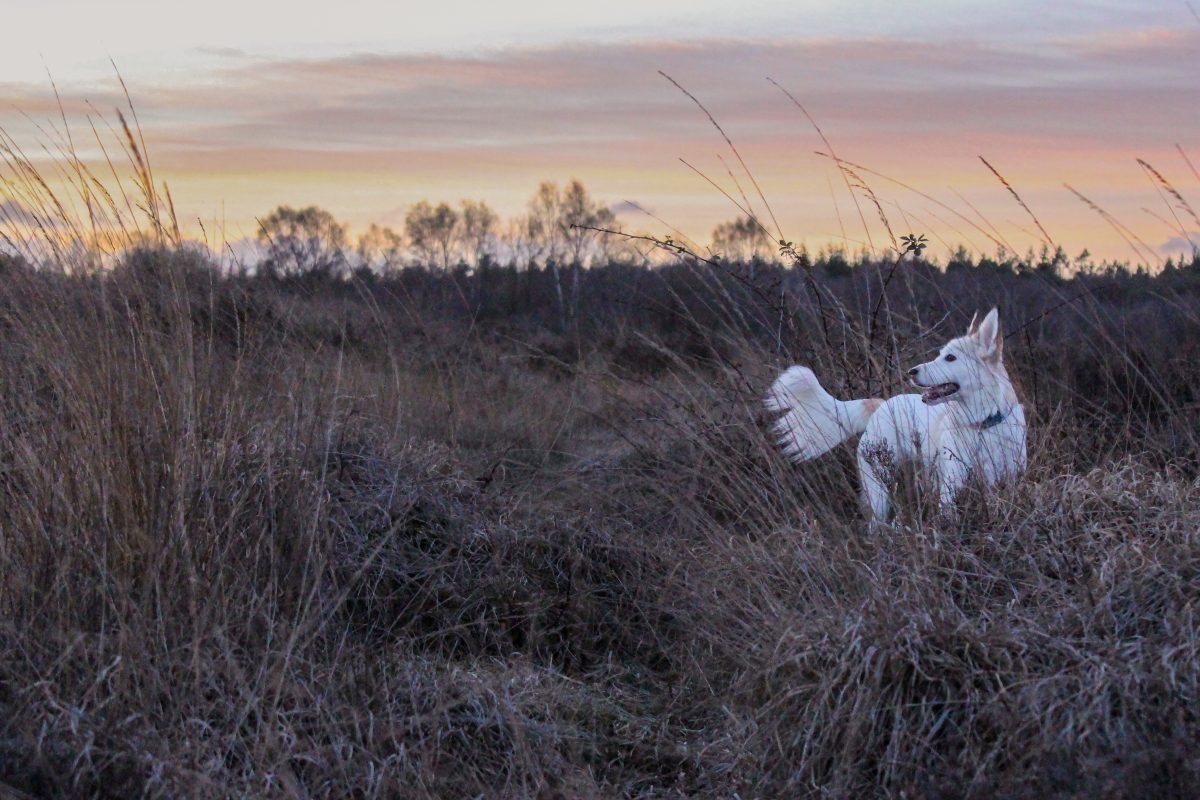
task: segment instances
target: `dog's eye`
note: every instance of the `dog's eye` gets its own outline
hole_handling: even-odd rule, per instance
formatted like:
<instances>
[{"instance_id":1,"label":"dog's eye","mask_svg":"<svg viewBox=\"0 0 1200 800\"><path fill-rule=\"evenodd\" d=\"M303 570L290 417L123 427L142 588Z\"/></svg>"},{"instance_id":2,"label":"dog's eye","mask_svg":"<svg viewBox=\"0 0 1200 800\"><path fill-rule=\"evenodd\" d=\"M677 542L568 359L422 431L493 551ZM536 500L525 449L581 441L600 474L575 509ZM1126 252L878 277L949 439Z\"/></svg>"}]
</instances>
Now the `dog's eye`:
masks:
<instances>
[{"instance_id":1,"label":"dog's eye","mask_svg":"<svg viewBox=\"0 0 1200 800\"><path fill-rule=\"evenodd\" d=\"M949 362L952 362L956 360L956 356L952 354L948 354L944 356L944 359Z\"/></svg>"}]
</instances>

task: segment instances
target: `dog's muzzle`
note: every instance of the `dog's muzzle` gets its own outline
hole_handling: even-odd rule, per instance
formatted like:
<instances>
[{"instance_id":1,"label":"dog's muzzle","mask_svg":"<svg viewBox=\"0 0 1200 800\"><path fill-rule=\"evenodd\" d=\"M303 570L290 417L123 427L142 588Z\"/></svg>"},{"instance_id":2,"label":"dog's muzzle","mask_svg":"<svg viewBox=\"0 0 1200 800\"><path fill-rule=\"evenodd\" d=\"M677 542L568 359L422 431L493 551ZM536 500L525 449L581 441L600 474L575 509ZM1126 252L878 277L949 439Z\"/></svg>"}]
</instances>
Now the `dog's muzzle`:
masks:
<instances>
[{"instance_id":1,"label":"dog's muzzle","mask_svg":"<svg viewBox=\"0 0 1200 800\"><path fill-rule=\"evenodd\" d=\"M924 403L931 405L939 404L959 391L960 387L958 383L948 382L928 386L919 382L918 378L920 366L909 369L908 374L912 383L922 390L921 398Z\"/></svg>"},{"instance_id":2,"label":"dog's muzzle","mask_svg":"<svg viewBox=\"0 0 1200 800\"><path fill-rule=\"evenodd\" d=\"M960 387L958 383L949 382L922 388L921 398L924 403L931 405L937 404L947 399L959 391Z\"/></svg>"}]
</instances>

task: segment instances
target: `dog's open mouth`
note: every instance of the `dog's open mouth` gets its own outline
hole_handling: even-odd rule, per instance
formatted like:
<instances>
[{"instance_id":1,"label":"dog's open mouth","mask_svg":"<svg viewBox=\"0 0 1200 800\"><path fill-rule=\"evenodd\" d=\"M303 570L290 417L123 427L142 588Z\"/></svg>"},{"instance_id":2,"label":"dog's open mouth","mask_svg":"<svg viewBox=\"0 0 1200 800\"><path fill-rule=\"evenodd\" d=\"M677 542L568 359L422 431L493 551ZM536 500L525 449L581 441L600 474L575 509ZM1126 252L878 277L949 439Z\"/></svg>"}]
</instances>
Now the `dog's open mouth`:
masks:
<instances>
[{"instance_id":1,"label":"dog's open mouth","mask_svg":"<svg viewBox=\"0 0 1200 800\"><path fill-rule=\"evenodd\" d=\"M959 384L950 382L930 386L924 389L921 394L921 398L924 403L932 405L943 401L958 392L960 388Z\"/></svg>"}]
</instances>

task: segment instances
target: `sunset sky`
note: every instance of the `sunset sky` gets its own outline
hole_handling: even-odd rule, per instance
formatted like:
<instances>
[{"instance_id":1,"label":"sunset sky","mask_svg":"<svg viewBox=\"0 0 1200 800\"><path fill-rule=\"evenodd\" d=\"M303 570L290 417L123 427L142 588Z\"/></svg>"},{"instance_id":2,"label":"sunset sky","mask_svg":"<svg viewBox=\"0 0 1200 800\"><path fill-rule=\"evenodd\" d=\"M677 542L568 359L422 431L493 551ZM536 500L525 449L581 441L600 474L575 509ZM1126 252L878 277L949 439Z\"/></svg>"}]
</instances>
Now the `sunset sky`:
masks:
<instances>
[{"instance_id":1,"label":"sunset sky","mask_svg":"<svg viewBox=\"0 0 1200 800\"><path fill-rule=\"evenodd\" d=\"M279 204L323 206L359 230L372 222L400 225L407 205L420 199L486 198L503 216L519 213L540 180L579 178L601 199L639 203L699 240L738 210L678 160L685 158L737 196L719 154L734 166L722 140L695 106L656 72L666 71L703 101L734 139L789 238L817 249L844 234L856 243L866 238L845 185L818 151L824 146L803 116L766 78L771 76L803 102L842 157L906 182L976 220L973 204L1017 250L1036 244L1030 219L977 157L983 155L1010 180L1058 244L1127 260L1132 254L1116 232L1062 186L1069 182L1164 254L1185 250L1180 224L1200 243L1195 224L1183 209L1169 207L1134 158L1146 159L1200 209L1200 183L1175 146L1200 166L1200 22L1186 2L921 2L776 0L571 3L393 2L354 0L319 4L212 1L201 4L44 0L5 9L6 45L0 52L0 124L30 152L45 138L33 125L58 120L48 74L56 81L76 135L87 132L88 103L105 114L121 101L110 57L129 83L158 177L168 180L183 221L226 219L229 240L254 234L254 219ZM866 175L898 233L928 232L939 256L955 241L991 250L985 238L954 214L885 180ZM657 222L627 211L626 227L666 232ZM876 246L887 240L874 211L863 208Z\"/></svg>"}]
</instances>

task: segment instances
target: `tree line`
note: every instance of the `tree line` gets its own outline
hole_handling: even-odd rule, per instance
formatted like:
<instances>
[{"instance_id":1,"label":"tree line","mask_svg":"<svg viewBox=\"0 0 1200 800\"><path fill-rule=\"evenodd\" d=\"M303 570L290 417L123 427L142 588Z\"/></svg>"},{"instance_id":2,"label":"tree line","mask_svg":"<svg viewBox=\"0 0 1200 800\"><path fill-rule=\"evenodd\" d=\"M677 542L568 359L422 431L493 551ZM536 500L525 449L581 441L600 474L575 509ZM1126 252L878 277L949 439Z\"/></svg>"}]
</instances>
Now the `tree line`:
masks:
<instances>
[{"instance_id":1,"label":"tree line","mask_svg":"<svg viewBox=\"0 0 1200 800\"><path fill-rule=\"evenodd\" d=\"M254 266L259 272L288 277L315 274L335 276L361 267L382 273L409 266L447 270L457 267L472 268L487 264L508 264L520 267L538 266L571 273L571 287L578 286L576 271L591 264L616 260L647 263L656 248L652 242L637 243L618 237L598 235L588 228L620 229L615 212L605 203L594 198L580 180L574 178L563 186L551 181L542 182L528 202L524 213L504 222L484 200L464 199L457 203L420 201L410 206L399 229L373 224L352 242L347 226L323 208L280 206L259 221L257 239L263 254ZM707 251L733 261L774 258L774 244L754 219L743 217L716 226Z\"/></svg>"},{"instance_id":2,"label":"tree line","mask_svg":"<svg viewBox=\"0 0 1200 800\"><path fill-rule=\"evenodd\" d=\"M259 272L284 277L315 275L335 276L363 268L383 273L409 266L447 270L457 267L476 267L491 263L508 263L523 266L535 265L569 271L614 257L617 244L611 237L599 236L585 228L616 228L615 212L592 196L580 180L573 179L562 187L551 181L542 182L527 204L525 213L503 224L496 212L483 200L465 199L457 203L420 201L410 206L399 229L373 224L352 242L348 228L327 211L314 206L303 208L280 206L259 221L257 240L263 250L254 267Z\"/></svg>"},{"instance_id":3,"label":"tree line","mask_svg":"<svg viewBox=\"0 0 1200 800\"><path fill-rule=\"evenodd\" d=\"M489 266L546 270L552 278L555 298L564 322L579 305L582 270L597 264L652 265L679 249L680 240L603 235L595 229L622 231L612 207L594 197L579 179L572 179L562 186L552 181L541 182L520 215L505 221L483 200L463 199L459 203L420 201L409 207L399 228L373 224L352 241L348 227L323 208L279 206L259 222L257 239L261 249L253 263L241 266L258 274L284 278L341 278L358 271L380 275L412 267L435 271L472 270ZM755 217L741 216L716 225L706 246L686 240L689 250L731 264L763 264L780 262L779 248ZM1016 273L1031 271L1047 275L1062 275L1123 267L1117 263L1096 265L1086 250L1072 260L1059 248L1021 256L1006 251L974 257L961 246L950 253L944 267L950 271L975 266ZM846 273L855 265L869 264L875 259L863 250L856 258L844 248L830 248L814 258L802 245L788 254L794 267L819 265L832 274Z\"/></svg>"}]
</instances>

